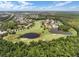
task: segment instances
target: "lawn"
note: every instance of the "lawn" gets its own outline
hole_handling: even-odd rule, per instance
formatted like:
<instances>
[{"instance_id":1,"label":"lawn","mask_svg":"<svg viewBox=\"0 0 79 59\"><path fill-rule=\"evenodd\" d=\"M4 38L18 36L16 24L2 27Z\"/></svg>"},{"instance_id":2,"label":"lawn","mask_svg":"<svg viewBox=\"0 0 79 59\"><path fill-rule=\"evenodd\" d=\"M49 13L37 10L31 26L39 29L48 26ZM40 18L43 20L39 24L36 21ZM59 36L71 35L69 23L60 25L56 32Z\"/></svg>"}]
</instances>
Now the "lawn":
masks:
<instances>
[{"instance_id":1,"label":"lawn","mask_svg":"<svg viewBox=\"0 0 79 59\"><path fill-rule=\"evenodd\" d=\"M36 41L40 40L47 41L55 39L62 37L66 37L66 35L60 34L54 34L49 32L48 29L44 30L45 29L41 28L42 23L41 25L41 20L37 21L35 21L35 25L31 28L27 29L27 28L23 30L18 30L16 33L16 34L11 35L10 33L8 36L4 37L4 39L8 39L7 40L15 42L20 41L27 42L25 43L32 41ZM33 32L41 34L40 35L40 37L34 39L22 38L17 38L26 33L30 33L28 32Z\"/></svg>"}]
</instances>

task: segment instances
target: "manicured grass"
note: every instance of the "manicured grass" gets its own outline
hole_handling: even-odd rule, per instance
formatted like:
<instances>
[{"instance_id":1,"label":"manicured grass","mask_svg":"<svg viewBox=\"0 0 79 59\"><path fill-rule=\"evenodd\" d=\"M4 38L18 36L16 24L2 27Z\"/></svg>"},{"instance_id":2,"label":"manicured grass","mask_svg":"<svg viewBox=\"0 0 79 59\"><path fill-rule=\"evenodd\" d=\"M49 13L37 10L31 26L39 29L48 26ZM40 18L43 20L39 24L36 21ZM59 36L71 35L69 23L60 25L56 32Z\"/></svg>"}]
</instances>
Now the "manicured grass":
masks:
<instances>
[{"instance_id":1,"label":"manicured grass","mask_svg":"<svg viewBox=\"0 0 79 59\"><path fill-rule=\"evenodd\" d=\"M9 35L3 38L9 40L11 41L12 40L14 42L21 41L26 42L35 41L41 40L45 41L43 40L48 41L54 39L56 39L62 37L66 37L66 35L60 34L54 34L49 32L48 29L45 29L45 30L41 27L42 23L41 25L41 20L39 21L35 21L35 25L31 28L27 29L26 27L26 29L17 31L16 34L12 35ZM38 38L33 39L23 38L16 38L19 37L24 34L26 33L30 33L28 32L34 32L40 34L40 37ZM14 40L10 38L15 37ZM11 40L10 40L10 39L11 39Z\"/></svg>"}]
</instances>

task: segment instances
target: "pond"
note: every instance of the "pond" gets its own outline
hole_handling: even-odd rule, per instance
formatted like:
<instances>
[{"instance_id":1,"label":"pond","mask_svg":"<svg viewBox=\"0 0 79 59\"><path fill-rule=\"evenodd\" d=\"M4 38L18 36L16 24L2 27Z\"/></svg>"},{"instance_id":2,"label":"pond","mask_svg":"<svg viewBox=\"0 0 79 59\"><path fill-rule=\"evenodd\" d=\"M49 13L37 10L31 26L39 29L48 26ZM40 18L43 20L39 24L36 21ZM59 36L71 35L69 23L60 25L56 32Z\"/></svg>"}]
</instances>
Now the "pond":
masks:
<instances>
[{"instance_id":1,"label":"pond","mask_svg":"<svg viewBox=\"0 0 79 59\"><path fill-rule=\"evenodd\" d=\"M32 39L40 37L40 34L36 33L27 33L21 36L23 38L27 38Z\"/></svg>"}]
</instances>

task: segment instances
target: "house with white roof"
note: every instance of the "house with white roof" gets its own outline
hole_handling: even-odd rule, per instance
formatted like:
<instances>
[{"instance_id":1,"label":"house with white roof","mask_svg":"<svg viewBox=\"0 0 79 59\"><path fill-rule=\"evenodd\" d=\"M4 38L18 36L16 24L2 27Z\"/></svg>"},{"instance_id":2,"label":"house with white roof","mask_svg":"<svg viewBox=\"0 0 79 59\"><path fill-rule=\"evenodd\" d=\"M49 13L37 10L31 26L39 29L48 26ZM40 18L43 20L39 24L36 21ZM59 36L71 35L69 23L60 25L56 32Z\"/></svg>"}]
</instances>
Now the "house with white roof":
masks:
<instances>
[{"instance_id":1,"label":"house with white roof","mask_svg":"<svg viewBox=\"0 0 79 59\"><path fill-rule=\"evenodd\" d=\"M8 32L6 31L0 31L0 35L6 34Z\"/></svg>"},{"instance_id":2,"label":"house with white roof","mask_svg":"<svg viewBox=\"0 0 79 59\"><path fill-rule=\"evenodd\" d=\"M56 21L52 19L48 19L44 21L43 22L45 27L49 29L58 29L59 25L58 27L57 21Z\"/></svg>"}]
</instances>

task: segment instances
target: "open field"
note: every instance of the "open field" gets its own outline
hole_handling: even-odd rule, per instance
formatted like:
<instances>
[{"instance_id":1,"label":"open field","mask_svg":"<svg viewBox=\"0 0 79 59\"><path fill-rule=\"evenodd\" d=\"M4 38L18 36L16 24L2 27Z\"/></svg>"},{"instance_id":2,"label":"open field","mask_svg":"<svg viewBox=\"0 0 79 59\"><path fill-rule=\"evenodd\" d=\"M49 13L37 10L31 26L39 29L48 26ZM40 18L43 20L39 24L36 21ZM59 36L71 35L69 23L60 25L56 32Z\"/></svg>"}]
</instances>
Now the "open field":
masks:
<instances>
[{"instance_id":1,"label":"open field","mask_svg":"<svg viewBox=\"0 0 79 59\"><path fill-rule=\"evenodd\" d=\"M79 23L79 18L74 18L76 19L72 19L68 21L69 24L78 28L79 26L78 27Z\"/></svg>"},{"instance_id":2,"label":"open field","mask_svg":"<svg viewBox=\"0 0 79 59\"><path fill-rule=\"evenodd\" d=\"M62 37L66 37L66 35L60 34L54 34L49 32L47 28L45 31L42 27L41 29L41 21L35 21L35 25L31 28L27 29L27 28L23 30L18 30L16 33L16 34L9 35L3 38L6 39L7 39L7 40L15 42L20 41L26 42L35 41L41 40L45 41L49 41L53 39L56 39ZM41 34L40 35L40 37L34 39L22 38L16 38L19 37L24 34L26 33L30 33L28 32L33 32ZM12 36L13 38L14 39L11 38ZM44 30L44 34L43 32Z\"/></svg>"}]
</instances>

